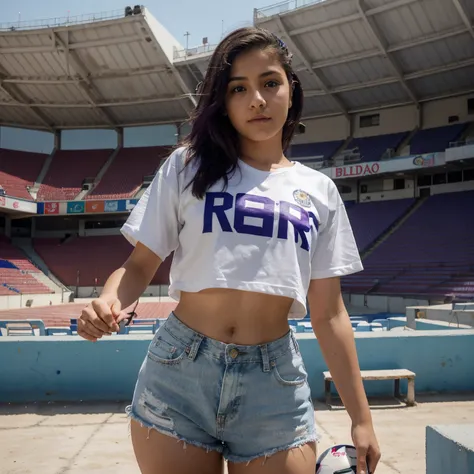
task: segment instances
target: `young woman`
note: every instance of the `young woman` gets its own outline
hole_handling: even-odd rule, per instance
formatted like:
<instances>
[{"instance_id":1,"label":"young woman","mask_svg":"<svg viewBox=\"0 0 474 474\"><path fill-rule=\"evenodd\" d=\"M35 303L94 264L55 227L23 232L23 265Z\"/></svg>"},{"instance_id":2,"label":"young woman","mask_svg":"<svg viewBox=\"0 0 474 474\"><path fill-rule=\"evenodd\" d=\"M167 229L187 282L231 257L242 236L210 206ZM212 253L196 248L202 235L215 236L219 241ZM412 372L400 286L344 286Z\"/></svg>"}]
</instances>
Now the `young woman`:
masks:
<instances>
[{"instance_id":1,"label":"young woman","mask_svg":"<svg viewBox=\"0 0 474 474\"><path fill-rule=\"evenodd\" d=\"M131 418L132 443L143 474L217 474L223 471L223 458L227 459L229 474L315 474L317 433L309 384L297 341L289 329L288 318L305 316L308 297L313 329L352 421L351 436L358 450L359 473L374 472L380 455L361 378L351 325L341 295L339 277L363 269L343 203L334 183L327 176L288 159L284 155L301 117L303 102L302 87L291 65L291 56L283 42L268 31L251 27L237 30L224 39L214 52L199 92L199 100L186 146L175 150L160 169L121 231L135 247L129 259L109 277L101 296L84 309L78 323L78 333L92 342L119 329L120 311L135 301L147 287L162 261L174 251L169 292L180 303L154 336L139 374L132 403L127 410Z\"/></svg>"}]
</instances>

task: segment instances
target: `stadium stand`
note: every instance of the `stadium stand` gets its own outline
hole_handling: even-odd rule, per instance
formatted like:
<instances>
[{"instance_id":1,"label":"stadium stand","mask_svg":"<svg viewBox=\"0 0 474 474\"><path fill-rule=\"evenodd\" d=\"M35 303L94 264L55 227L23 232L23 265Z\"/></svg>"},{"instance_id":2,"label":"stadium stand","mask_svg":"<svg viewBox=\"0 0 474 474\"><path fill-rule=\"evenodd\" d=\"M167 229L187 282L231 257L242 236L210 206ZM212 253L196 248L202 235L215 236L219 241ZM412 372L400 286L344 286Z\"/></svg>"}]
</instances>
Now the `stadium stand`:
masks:
<instances>
[{"instance_id":1,"label":"stadium stand","mask_svg":"<svg viewBox=\"0 0 474 474\"><path fill-rule=\"evenodd\" d=\"M423 154L443 151L447 149L450 143L458 140L470 124L464 123L447 126L420 130L412 137L410 144L410 152L412 155L419 154Z\"/></svg>"},{"instance_id":2,"label":"stadium stand","mask_svg":"<svg viewBox=\"0 0 474 474\"><path fill-rule=\"evenodd\" d=\"M105 149L103 150L58 150L54 155L51 164L45 177L39 189L37 199L41 201L56 200L73 200L80 192L85 178L94 178L98 173L112 152L114 151Z\"/></svg>"},{"instance_id":3,"label":"stadium stand","mask_svg":"<svg viewBox=\"0 0 474 474\"><path fill-rule=\"evenodd\" d=\"M340 140L340 141L319 142L314 143L300 144L296 144L292 145L290 153L292 158L317 158L321 161L330 159L342 145L344 141Z\"/></svg>"},{"instance_id":4,"label":"stadium stand","mask_svg":"<svg viewBox=\"0 0 474 474\"><path fill-rule=\"evenodd\" d=\"M106 199L129 198L133 197L139 189L143 181L145 176L154 175L162 160L167 157L171 150L171 147L144 147L140 148L125 148L121 149L97 186L93 191L86 196L86 199Z\"/></svg>"},{"instance_id":5,"label":"stadium stand","mask_svg":"<svg viewBox=\"0 0 474 474\"><path fill-rule=\"evenodd\" d=\"M46 263L51 271L56 276L67 286L76 286L79 281L79 286L102 286L111 273L124 263L132 251L132 247L124 237L120 235L109 236L77 237L61 243L61 239L35 239L33 243L35 250ZM152 281L152 285L169 284L169 273L171 258L167 258L160 267Z\"/></svg>"},{"instance_id":6,"label":"stadium stand","mask_svg":"<svg viewBox=\"0 0 474 474\"><path fill-rule=\"evenodd\" d=\"M387 150L396 150L407 136L409 132L403 132L401 133L387 134L383 135L358 138L354 138L347 146L348 149L358 148L360 155L360 160L366 162L379 161Z\"/></svg>"},{"instance_id":7,"label":"stadium stand","mask_svg":"<svg viewBox=\"0 0 474 474\"><path fill-rule=\"evenodd\" d=\"M382 234L388 230L391 225L405 214L411 206L415 203L415 199L398 199L400 200L381 201L355 204L347 207L347 211L353 230L359 250L363 251L371 244Z\"/></svg>"},{"instance_id":8,"label":"stadium stand","mask_svg":"<svg viewBox=\"0 0 474 474\"><path fill-rule=\"evenodd\" d=\"M21 251L14 247L6 237L0 235L0 296L19 294L39 294L54 293L51 289L44 285L31 275L33 273L41 273L39 269L32 264Z\"/></svg>"},{"instance_id":9,"label":"stadium stand","mask_svg":"<svg viewBox=\"0 0 474 474\"><path fill-rule=\"evenodd\" d=\"M435 195L429 198L408 218L404 224L379 245L364 261L365 270L359 274L352 275L343 279L343 287L346 291L375 294L422 295L445 296L452 295L465 298L474 298L474 221L471 217L474 204L474 191ZM398 256L395 262L394 256Z\"/></svg>"},{"instance_id":10,"label":"stadium stand","mask_svg":"<svg viewBox=\"0 0 474 474\"><path fill-rule=\"evenodd\" d=\"M32 200L30 193L28 191L27 186L32 186L37 178L41 170L48 155L44 154L4 149L0 149L0 183L4 189L6 194L14 197Z\"/></svg>"}]
</instances>

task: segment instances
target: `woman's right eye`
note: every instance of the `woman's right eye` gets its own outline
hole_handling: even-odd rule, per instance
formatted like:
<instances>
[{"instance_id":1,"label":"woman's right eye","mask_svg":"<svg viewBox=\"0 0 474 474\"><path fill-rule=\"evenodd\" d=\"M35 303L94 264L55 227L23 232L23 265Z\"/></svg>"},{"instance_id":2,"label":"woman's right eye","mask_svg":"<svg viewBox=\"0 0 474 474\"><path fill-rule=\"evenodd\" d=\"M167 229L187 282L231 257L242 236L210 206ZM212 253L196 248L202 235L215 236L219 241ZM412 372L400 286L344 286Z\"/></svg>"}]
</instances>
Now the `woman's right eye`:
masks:
<instances>
[{"instance_id":1,"label":"woman's right eye","mask_svg":"<svg viewBox=\"0 0 474 474\"><path fill-rule=\"evenodd\" d=\"M237 86L231 89L231 93L234 93L241 92L245 89L244 88L243 86Z\"/></svg>"}]
</instances>

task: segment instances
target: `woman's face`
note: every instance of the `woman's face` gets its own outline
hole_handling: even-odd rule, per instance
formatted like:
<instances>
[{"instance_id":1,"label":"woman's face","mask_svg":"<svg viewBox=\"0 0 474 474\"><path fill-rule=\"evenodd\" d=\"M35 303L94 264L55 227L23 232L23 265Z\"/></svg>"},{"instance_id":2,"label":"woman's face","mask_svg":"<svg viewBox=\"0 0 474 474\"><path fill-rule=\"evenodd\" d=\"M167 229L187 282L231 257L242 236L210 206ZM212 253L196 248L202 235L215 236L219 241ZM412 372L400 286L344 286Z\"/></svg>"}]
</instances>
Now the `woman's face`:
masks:
<instances>
[{"instance_id":1,"label":"woman's face","mask_svg":"<svg viewBox=\"0 0 474 474\"><path fill-rule=\"evenodd\" d=\"M281 138L281 133L291 107L291 86L274 50L268 49L253 49L237 56L232 65L226 96L226 110L232 124L242 138L257 142L266 141L277 136Z\"/></svg>"}]
</instances>

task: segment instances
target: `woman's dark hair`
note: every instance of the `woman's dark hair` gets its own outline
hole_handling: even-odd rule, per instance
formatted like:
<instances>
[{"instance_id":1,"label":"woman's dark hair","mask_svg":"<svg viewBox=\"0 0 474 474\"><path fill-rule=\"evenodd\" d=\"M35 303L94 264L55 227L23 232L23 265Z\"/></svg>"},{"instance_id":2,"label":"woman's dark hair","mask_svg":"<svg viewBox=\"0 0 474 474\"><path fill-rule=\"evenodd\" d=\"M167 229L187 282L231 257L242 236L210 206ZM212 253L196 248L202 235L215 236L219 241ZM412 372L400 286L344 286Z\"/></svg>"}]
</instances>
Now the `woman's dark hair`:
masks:
<instances>
[{"instance_id":1,"label":"woman's dark hair","mask_svg":"<svg viewBox=\"0 0 474 474\"><path fill-rule=\"evenodd\" d=\"M291 62L292 56L283 42L272 33L264 29L255 27L249 27L236 30L223 39L212 55L204 80L198 90L198 104L191 118L192 129L183 144L188 147L187 165L194 161L198 161L196 173L190 183L193 195L202 199L209 188L221 179L224 179L224 189L228 184L228 175L236 170L240 152L238 135L226 113L225 102L230 73L233 62L240 53L254 49L273 48L286 74L292 90L292 105L288 112L288 116L283 128L282 139L283 151L288 148L301 117L303 105L303 93L300 82L292 68Z\"/></svg>"}]
</instances>

